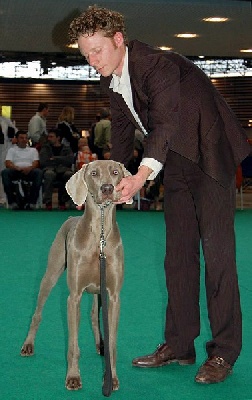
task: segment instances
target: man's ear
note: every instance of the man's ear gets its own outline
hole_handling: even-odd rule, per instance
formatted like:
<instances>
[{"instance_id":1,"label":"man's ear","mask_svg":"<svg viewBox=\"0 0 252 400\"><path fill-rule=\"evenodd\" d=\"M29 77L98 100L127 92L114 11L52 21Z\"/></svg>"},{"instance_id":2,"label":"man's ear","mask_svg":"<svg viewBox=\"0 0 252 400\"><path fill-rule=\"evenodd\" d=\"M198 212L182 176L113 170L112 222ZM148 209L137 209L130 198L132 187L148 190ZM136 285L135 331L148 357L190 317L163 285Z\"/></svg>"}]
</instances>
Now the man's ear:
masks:
<instances>
[{"instance_id":1,"label":"man's ear","mask_svg":"<svg viewBox=\"0 0 252 400\"><path fill-rule=\"evenodd\" d=\"M124 38L122 33L120 32L116 32L113 37L115 43L117 47L121 47L124 43Z\"/></svg>"}]
</instances>

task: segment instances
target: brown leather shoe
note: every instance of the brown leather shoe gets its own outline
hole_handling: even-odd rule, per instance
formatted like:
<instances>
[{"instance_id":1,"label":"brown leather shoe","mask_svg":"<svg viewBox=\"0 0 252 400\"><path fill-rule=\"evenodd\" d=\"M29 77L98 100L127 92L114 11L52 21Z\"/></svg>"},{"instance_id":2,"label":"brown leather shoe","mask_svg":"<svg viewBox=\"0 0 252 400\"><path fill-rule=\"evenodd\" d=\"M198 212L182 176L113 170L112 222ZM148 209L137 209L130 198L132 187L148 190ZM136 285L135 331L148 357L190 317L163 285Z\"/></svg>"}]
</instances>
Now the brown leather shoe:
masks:
<instances>
[{"instance_id":1,"label":"brown leather shoe","mask_svg":"<svg viewBox=\"0 0 252 400\"><path fill-rule=\"evenodd\" d=\"M194 380L198 383L203 383L207 384L216 383L224 381L227 377L229 375L232 373L232 366L228 363L222 358L217 356L210 356L206 361L200 368Z\"/></svg>"},{"instance_id":2,"label":"brown leather shoe","mask_svg":"<svg viewBox=\"0 0 252 400\"><path fill-rule=\"evenodd\" d=\"M158 346L157 350L153 353L149 355L144 356L133 359L132 364L133 366L147 368L164 366L173 363L177 363L181 365L187 365L194 364L195 362L195 357L180 359L176 358L176 357L171 348L165 343Z\"/></svg>"}]
</instances>

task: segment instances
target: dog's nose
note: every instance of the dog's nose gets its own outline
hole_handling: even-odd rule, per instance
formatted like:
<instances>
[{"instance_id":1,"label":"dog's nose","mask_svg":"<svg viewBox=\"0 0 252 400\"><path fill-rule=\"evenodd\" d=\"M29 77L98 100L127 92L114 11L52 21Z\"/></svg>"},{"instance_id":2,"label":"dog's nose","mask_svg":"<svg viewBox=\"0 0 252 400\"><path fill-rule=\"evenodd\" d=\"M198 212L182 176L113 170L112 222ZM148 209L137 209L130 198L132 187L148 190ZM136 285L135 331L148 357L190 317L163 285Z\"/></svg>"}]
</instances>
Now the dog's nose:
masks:
<instances>
[{"instance_id":1,"label":"dog's nose","mask_svg":"<svg viewBox=\"0 0 252 400\"><path fill-rule=\"evenodd\" d=\"M106 195L112 194L114 189L114 186L111 184L103 184L100 189L101 189L102 193Z\"/></svg>"}]
</instances>

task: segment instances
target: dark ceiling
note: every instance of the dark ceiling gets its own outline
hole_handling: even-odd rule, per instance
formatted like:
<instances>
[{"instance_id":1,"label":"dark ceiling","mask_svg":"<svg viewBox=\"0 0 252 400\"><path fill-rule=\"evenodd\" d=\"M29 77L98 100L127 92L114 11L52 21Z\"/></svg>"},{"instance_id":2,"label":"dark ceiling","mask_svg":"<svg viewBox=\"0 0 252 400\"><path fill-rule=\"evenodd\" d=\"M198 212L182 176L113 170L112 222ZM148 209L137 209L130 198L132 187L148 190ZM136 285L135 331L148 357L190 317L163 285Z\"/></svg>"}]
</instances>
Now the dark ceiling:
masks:
<instances>
[{"instance_id":1,"label":"dark ceiling","mask_svg":"<svg viewBox=\"0 0 252 400\"><path fill-rule=\"evenodd\" d=\"M136 38L155 46L167 45L175 51L192 58L202 55L213 58L252 58L252 53L240 53L241 49L252 48L252 8L251 1L241 0L203 0L199 1L177 0L151 0L128 0L124 1L100 1L96 3L102 6L117 10L125 15L126 23L129 39ZM50 60L62 65L69 65L80 64L81 59L78 50L71 50L66 47L68 40L67 33L70 21L88 7L92 2L80 0L0 0L0 61L10 61ZM224 23L217 23L203 22L201 18L214 16L227 17L231 20ZM174 37L175 33L191 32L199 34L199 38L191 39L181 39Z\"/></svg>"}]
</instances>

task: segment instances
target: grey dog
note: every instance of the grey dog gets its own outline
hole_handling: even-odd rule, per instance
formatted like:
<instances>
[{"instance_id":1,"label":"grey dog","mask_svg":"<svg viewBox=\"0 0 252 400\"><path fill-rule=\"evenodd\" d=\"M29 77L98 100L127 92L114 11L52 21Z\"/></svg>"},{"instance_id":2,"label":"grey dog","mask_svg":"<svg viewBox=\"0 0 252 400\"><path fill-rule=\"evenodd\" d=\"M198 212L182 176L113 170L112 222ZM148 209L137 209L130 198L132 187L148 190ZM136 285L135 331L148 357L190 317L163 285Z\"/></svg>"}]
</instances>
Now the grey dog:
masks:
<instances>
[{"instance_id":1,"label":"grey dog","mask_svg":"<svg viewBox=\"0 0 252 400\"><path fill-rule=\"evenodd\" d=\"M130 175L123 165L114 161L102 161L98 160L85 165L69 179L66 185L67 190L76 205L85 204L85 210L81 217L70 217L60 228L53 242L49 253L47 269L41 283L35 312L33 316L28 335L21 349L21 356L30 356L34 354L34 343L36 334L41 318L43 306L51 290L67 266L67 280L69 289L68 306L68 367L65 386L70 390L79 390L82 386L78 362L80 353L78 343L78 331L80 316L80 301L84 291L94 294L94 300L91 314L92 318L92 325L97 352L101 354L101 334L99 325L98 304L98 295L100 291L100 269L99 262L101 222L101 206L104 211L104 235L106 243L105 247L108 302L109 348L113 386L113 390L120 388L116 372L116 342L120 305L120 300L119 296L123 280L124 259L123 254L123 248L118 226L115 219L116 207L114 203L120 198L120 192L115 192L115 187L123 177Z\"/></svg>"}]
</instances>

